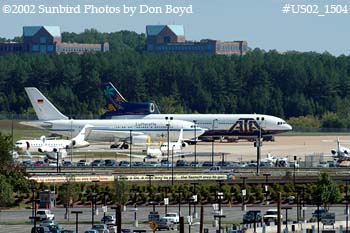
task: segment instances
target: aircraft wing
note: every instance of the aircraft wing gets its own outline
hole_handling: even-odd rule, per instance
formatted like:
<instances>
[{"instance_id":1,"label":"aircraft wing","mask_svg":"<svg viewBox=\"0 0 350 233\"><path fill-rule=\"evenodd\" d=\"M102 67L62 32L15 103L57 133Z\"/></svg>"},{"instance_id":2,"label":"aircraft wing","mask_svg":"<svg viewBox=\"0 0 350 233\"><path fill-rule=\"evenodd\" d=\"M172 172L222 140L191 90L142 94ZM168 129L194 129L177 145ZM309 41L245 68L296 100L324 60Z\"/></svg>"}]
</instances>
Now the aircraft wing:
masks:
<instances>
[{"instance_id":1,"label":"aircraft wing","mask_svg":"<svg viewBox=\"0 0 350 233\"><path fill-rule=\"evenodd\" d=\"M122 139L129 138L130 136L130 131L115 131L111 129L104 129L92 128L89 138L108 138L106 137L113 138L118 138ZM131 131L131 135L134 136L144 135L144 133L142 132L135 131Z\"/></svg>"}]
</instances>

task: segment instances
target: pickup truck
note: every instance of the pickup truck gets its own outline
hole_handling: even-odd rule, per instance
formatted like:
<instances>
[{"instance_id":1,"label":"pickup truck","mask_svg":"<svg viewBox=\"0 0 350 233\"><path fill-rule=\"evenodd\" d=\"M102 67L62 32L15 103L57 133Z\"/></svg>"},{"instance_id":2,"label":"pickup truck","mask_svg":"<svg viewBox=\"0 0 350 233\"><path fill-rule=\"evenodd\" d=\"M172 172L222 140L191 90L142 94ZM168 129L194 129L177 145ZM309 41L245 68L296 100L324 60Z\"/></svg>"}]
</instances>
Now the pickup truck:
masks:
<instances>
[{"instance_id":1,"label":"pickup truck","mask_svg":"<svg viewBox=\"0 0 350 233\"><path fill-rule=\"evenodd\" d=\"M175 224L179 223L179 216L178 214L173 212L170 212L166 214L163 218L168 219Z\"/></svg>"},{"instance_id":2,"label":"pickup truck","mask_svg":"<svg viewBox=\"0 0 350 233\"><path fill-rule=\"evenodd\" d=\"M278 219L278 210L276 209L269 209L265 212L267 213L263 216L263 220L265 223L269 222L273 222L277 223ZM281 214L281 218L282 220L282 216Z\"/></svg>"},{"instance_id":3,"label":"pickup truck","mask_svg":"<svg viewBox=\"0 0 350 233\"><path fill-rule=\"evenodd\" d=\"M221 167L219 166L215 166L211 167L208 169L202 171L205 173L232 173L232 170L221 169Z\"/></svg>"},{"instance_id":4,"label":"pickup truck","mask_svg":"<svg viewBox=\"0 0 350 233\"><path fill-rule=\"evenodd\" d=\"M52 214L51 210L47 209L38 209L36 213L36 216L39 217L39 218L41 221L46 220L54 220L54 217L55 219L53 212Z\"/></svg>"}]
</instances>

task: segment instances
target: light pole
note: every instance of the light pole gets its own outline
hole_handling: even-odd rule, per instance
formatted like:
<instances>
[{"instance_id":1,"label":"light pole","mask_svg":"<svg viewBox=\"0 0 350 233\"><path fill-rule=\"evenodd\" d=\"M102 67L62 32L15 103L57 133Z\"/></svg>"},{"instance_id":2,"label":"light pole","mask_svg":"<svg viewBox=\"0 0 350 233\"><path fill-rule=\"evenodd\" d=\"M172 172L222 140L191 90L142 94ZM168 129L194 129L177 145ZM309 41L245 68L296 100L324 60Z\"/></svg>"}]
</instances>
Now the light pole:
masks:
<instances>
[{"instance_id":1,"label":"light pole","mask_svg":"<svg viewBox=\"0 0 350 233\"><path fill-rule=\"evenodd\" d=\"M96 193L93 193L91 196L92 200L91 201L92 205L91 203L91 209L92 215L91 213L92 224L92 228L94 225L94 217L95 213L96 197Z\"/></svg>"},{"instance_id":2,"label":"light pole","mask_svg":"<svg viewBox=\"0 0 350 233\"><path fill-rule=\"evenodd\" d=\"M183 188L181 187L180 186L178 190L179 198L179 204L178 208L179 212L179 218L181 215L181 195L183 191Z\"/></svg>"},{"instance_id":3,"label":"light pole","mask_svg":"<svg viewBox=\"0 0 350 233\"><path fill-rule=\"evenodd\" d=\"M196 182L191 182L191 183L194 187L194 191L193 200L194 210L193 214L194 218L197 218L196 206L196 202L199 200L197 200L198 196L197 198L196 186L200 183Z\"/></svg>"},{"instance_id":4,"label":"light pole","mask_svg":"<svg viewBox=\"0 0 350 233\"><path fill-rule=\"evenodd\" d=\"M76 214L76 233L78 233L78 215L84 213L81 211L71 211L72 214Z\"/></svg>"},{"instance_id":5,"label":"light pole","mask_svg":"<svg viewBox=\"0 0 350 233\"><path fill-rule=\"evenodd\" d=\"M215 122L219 121L217 120L219 119L214 119L212 123L212 136L213 134L212 139L212 166L214 166L214 143L215 141L214 136L214 132Z\"/></svg>"},{"instance_id":6,"label":"light pole","mask_svg":"<svg viewBox=\"0 0 350 233\"><path fill-rule=\"evenodd\" d=\"M196 128L197 120L193 120L194 124L194 141L195 139L194 146L194 158L195 166L197 166L197 156L196 145L197 141L196 132Z\"/></svg>"},{"instance_id":7,"label":"light pole","mask_svg":"<svg viewBox=\"0 0 350 233\"><path fill-rule=\"evenodd\" d=\"M104 220L103 221L105 225L106 217L105 219L107 208L107 198L106 198L109 192L104 191L103 193L104 201L103 217Z\"/></svg>"},{"instance_id":8,"label":"light pole","mask_svg":"<svg viewBox=\"0 0 350 233\"><path fill-rule=\"evenodd\" d=\"M130 145L129 150L130 148L129 157L130 161L129 164L130 169L132 166L132 142L133 144L132 135L132 130L130 130Z\"/></svg>"},{"instance_id":9,"label":"light pole","mask_svg":"<svg viewBox=\"0 0 350 233\"><path fill-rule=\"evenodd\" d=\"M221 219L224 215L222 214L221 203L224 196L223 192L219 192L218 191L217 196L219 203L219 215L215 217L218 217L219 219L219 232L221 232Z\"/></svg>"},{"instance_id":10,"label":"light pole","mask_svg":"<svg viewBox=\"0 0 350 233\"><path fill-rule=\"evenodd\" d=\"M170 139L169 134L170 136L170 124L169 122L166 124L167 128L167 156L168 166L167 166L169 170L169 155Z\"/></svg>"},{"instance_id":11,"label":"light pole","mask_svg":"<svg viewBox=\"0 0 350 233\"><path fill-rule=\"evenodd\" d=\"M189 210L188 221L189 229L189 233L191 233L191 228L192 220L191 205L191 201L193 201L193 197L190 197L189 200Z\"/></svg>"},{"instance_id":12,"label":"light pole","mask_svg":"<svg viewBox=\"0 0 350 233\"><path fill-rule=\"evenodd\" d=\"M264 204L268 205L269 204L268 201L268 177L272 175L269 173L265 173L263 174L265 177L265 194L266 198L265 196L266 200L266 203Z\"/></svg>"},{"instance_id":13,"label":"light pole","mask_svg":"<svg viewBox=\"0 0 350 233\"><path fill-rule=\"evenodd\" d=\"M171 170L172 178L172 186L174 183L174 149L175 145L173 145L172 148L172 172Z\"/></svg>"},{"instance_id":14,"label":"light pole","mask_svg":"<svg viewBox=\"0 0 350 233\"><path fill-rule=\"evenodd\" d=\"M286 212L286 230L287 228L286 232L288 232L288 210L291 210L293 208L291 207L283 207L280 209L284 209Z\"/></svg>"},{"instance_id":15,"label":"light pole","mask_svg":"<svg viewBox=\"0 0 350 233\"><path fill-rule=\"evenodd\" d=\"M259 127L258 139L255 144L255 145L257 148L257 163L256 172L258 176L260 173L260 161L261 149L262 145L261 134L262 122L264 121L264 117L260 118L262 119L257 118Z\"/></svg>"},{"instance_id":16,"label":"light pole","mask_svg":"<svg viewBox=\"0 0 350 233\"><path fill-rule=\"evenodd\" d=\"M245 211L246 209L245 203L246 189L246 179L249 177L241 177L239 178L243 180L242 198L242 210Z\"/></svg>"},{"instance_id":17,"label":"light pole","mask_svg":"<svg viewBox=\"0 0 350 233\"><path fill-rule=\"evenodd\" d=\"M115 227L117 227L117 233L121 233L122 218L121 217L121 205L119 204L116 206L110 208L115 210L115 219L116 219L115 223Z\"/></svg>"},{"instance_id":18,"label":"light pole","mask_svg":"<svg viewBox=\"0 0 350 233\"><path fill-rule=\"evenodd\" d=\"M349 214L348 201L348 180L344 180L346 181L346 187L345 185L346 191L346 195L345 197L346 201L345 199L346 205L345 213L346 217L346 232L348 232L348 218Z\"/></svg>"},{"instance_id":19,"label":"light pole","mask_svg":"<svg viewBox=\"0 0 350 233\"><path fill-rule=\"evenodd\" d=\"M294 156L294 166L293 171L294 169L293 180L293 185L295 188L296 176L296 170L297 162L296 164L297 158L297 156Z\"/></svg>"}]
</instances>

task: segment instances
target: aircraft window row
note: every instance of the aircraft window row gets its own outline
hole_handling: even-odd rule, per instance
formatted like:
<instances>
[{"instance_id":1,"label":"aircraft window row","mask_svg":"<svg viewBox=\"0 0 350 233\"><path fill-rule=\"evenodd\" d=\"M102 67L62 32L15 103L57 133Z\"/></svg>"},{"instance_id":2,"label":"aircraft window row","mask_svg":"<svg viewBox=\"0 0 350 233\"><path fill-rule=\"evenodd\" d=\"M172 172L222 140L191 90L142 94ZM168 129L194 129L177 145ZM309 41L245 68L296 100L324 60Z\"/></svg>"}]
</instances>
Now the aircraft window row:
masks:
<instances>
[{"instance_id":1,"label":"aircraft window row","mask_svg":"<svg viewBox=\"0 0 350 233\"><path fill-rule=\"evenodd\" d=\"M258 116L257 118L255 119L259 121L260 119ZM262 117L261 120L263 121L264 119L264 117Z\"/></svg>"},{"instance_id":2,"label":"aircraft window row","mask_svg":"<svg viewBox=\"0 0 350 233\"><path fill-rule=\"evenodd\" d=\"M288 124L286 122L277 122L277 125L281 125Z\"/></svg>"}]
</instances>

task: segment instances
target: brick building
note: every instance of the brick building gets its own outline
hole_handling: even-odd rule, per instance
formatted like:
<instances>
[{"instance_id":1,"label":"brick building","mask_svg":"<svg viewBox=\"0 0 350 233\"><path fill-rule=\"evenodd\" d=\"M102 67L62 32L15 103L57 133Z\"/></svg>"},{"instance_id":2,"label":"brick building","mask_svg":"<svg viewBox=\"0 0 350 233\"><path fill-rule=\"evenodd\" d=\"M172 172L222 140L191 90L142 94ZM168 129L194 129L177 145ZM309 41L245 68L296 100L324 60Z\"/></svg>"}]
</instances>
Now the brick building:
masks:
<instances>
[{"instance_id":1,"label":"brick building","mask_svg":"<svg viewBox=\"0 0 350 233\"><path fill-rule=\"evenodd\" d=\"M24 53L73 53L96 52L104 52L109 51L109 43L97 44L89 44L67 43L62 42L60 28L56 26L24 26L23 29L23 43L6 42L0 43L0 55L11 53L23 54Z\"/></svg>"},{"instance_id":2,"label":"brick building","mask_svg":"<svg viewBox=\"0 0 350 233\"><path fill-rule=\"evenodd\" d=\"M146 50L150 52L160 53L165 52L172 52L194 54L205 54L212 55L216 54L229 55L242 55L246 53L248 49L247 41L235 41L223 42L219 40L205 39L198 42L186 41L184 29L183 25L147 25L146 28L146 33L147 37L146 44Z\"/></svg>"}]
</instances>

